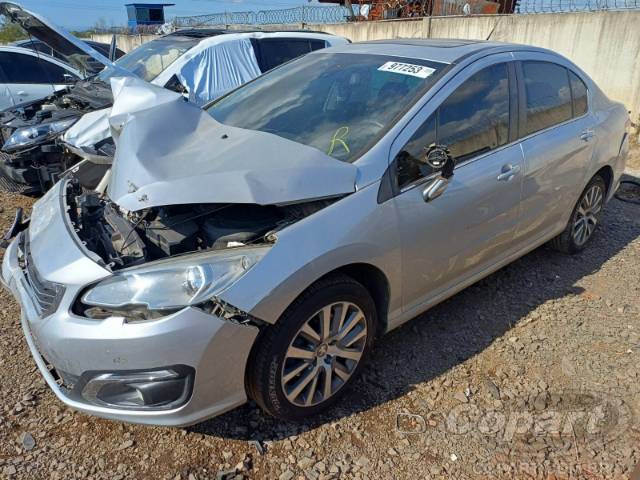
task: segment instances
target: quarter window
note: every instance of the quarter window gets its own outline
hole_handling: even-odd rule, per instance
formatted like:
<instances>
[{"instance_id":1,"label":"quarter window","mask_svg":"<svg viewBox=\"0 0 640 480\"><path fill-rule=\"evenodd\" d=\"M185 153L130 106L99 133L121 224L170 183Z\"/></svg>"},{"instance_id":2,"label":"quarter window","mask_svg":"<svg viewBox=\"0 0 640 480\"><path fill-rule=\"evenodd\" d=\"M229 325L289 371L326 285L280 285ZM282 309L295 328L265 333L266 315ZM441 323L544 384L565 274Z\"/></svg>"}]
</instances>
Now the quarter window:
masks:
<instances>
[{"instance_id":1,"label":"quarter window","mask_svg":"<svg viewBox=\"0 0 640 480\"><path fill-rule=\"evenodd\" d=\"M573 116L576 117L580 116L586 113L588 109L587 88L583 81L574 73L570 71L569 73L570 77L573 102Z\"/></svg>"},{"instance_id":2,"label":"quarter window","mask_svg":"<svg viewBox=\"0 0 640 480\"><path fill-rule=\"evenodd\" d=\"M425 157L428 147L434 143L446 145L458 162L462 161L492 150L508 143L509 139L509 77L507 63L502 63L485 68L468 79L447 98L436 111L416 132L396 157L396 163L398 186L402 188L422 178L434 173L433 169L420 160Z\"/></svg>"},{"instance_id":3,"label":"quarter window","mask_svg":"<svg viewBox=\"0 0 640 480\"><path fill-rule=\"evenodd\" d=\"M261 71L265 72L296 58L318 49L324 48L326 45L325 41L289 38L277 39L262 39L258 40L259 52L257 52L258 61Z\"/></svg>"},{"instance_id":4,"label":"quarter window","mask_svg":"<svg viewBox=\"0 0 640 480\"><path fill-rule=\"evenodd\" d=\"M522 64L524 77L526 101L526 113L525 136L568 120L572 118L572 99L568 73L566 68L549 62L527 61Z\"/></svg>"}]
</instances>

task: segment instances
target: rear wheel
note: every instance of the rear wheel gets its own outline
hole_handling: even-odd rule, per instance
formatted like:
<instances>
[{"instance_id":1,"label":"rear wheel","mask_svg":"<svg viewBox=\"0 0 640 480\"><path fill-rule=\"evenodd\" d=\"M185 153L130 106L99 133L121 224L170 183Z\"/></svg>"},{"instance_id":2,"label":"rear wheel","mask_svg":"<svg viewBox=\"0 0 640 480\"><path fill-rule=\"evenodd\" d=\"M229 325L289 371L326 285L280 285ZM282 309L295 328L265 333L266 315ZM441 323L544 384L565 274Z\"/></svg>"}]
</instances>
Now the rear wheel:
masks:
<instances>
[{"instance_id":1,"label":"rear wheel","mask_svg":"<svg viewBox=\"0 0 640 480\"><path fill-rule=\"evenodd\" d=\"M595 175L584 190L577 203L574 209L565 231L551 241L551 245L556 249L563 252L572 254L582 251L592 237L597 227L604 204L606 192L606 183L600 175Z\"/></svg>"},{"instance_id":2,"label":"rear wheel","mask_svg":"<svg viewBox=\"0 0 640 480\"><path fill-rule=\"evenodd\" d=\"M359 283L345 275L336 275L315 283L291 305L275 325L267 327L259 339L252 355L247 385L249 394L263 410L272 415L287 420L297 420L320 413L335 403L345 393L345 389L353 382L369 355L375 335L376 321L375 305L368 291Z\"/></svg>"}]
</instances>

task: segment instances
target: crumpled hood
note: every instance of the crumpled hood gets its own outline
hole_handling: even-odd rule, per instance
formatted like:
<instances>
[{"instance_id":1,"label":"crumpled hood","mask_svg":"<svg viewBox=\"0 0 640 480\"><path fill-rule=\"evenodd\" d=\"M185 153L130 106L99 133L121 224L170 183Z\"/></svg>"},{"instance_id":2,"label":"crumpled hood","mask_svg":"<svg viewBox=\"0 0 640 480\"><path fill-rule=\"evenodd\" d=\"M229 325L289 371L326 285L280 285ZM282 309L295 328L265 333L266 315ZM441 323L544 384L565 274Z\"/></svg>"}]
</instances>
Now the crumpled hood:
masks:
<instances>
[{"instance_id":1,"label":"crumpled hood","mask_svg":"<svg viewBox=\"0 0 640 480\"><path fill-rule=\"evenodd\" d=\"M110 183L107 192L111 200L123 208L132 211L163 205L213 203L283 204L347 194L355 191L357 166L330 157L318 150L268 133L241 129L220 124L203 110L185 100L181 95L134 78L111 79L115 99L109 120L116 150Z\"/></svg>"},{"instance_id":2,"label":"crumpled hood","mask_svg":"<svg viewBox=\"0 0 640 480\"><path fill-rule=\"evenodd\" d=\"M4 15L8 20L19 25L32 36L40 40L64 57L68 63L83 71L91 74L99 72L106 66L113 66L112 62L97 51L81 40L52 24L46 19L34 13L24 9L18 3L8 2L0 2L0 15Z\"/></svg>"}]
</instances>

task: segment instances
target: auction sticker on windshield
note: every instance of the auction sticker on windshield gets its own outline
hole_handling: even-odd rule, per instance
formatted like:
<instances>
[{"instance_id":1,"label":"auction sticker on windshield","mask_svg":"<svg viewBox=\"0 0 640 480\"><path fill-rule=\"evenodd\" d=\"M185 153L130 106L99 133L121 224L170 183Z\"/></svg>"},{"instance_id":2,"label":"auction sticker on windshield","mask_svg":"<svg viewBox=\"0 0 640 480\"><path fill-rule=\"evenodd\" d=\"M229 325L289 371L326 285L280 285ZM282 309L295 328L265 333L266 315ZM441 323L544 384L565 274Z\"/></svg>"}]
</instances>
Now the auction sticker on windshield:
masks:
<instances>
[{"instance_id":1,"label":"auction sticker on windshield","mask_svg":"<svg viewBox=\"0 0 640 480\"><path fill-rule=\"evenodd\" d=\"M413 76L425 79L430 76L435 72L435 69L426 66L390 61L378 68L379 71L383 71L407 75Z\"/></svg>"}]
</instances>

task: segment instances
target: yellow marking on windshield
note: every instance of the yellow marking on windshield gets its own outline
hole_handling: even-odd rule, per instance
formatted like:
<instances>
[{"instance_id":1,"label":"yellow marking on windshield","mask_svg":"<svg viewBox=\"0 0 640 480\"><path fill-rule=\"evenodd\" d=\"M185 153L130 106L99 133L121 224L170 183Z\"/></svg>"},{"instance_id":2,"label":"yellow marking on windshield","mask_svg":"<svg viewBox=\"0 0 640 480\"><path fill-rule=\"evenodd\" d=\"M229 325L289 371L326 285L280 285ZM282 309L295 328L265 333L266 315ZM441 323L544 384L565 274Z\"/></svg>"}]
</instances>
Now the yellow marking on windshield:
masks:
<instances>
[{"instance_id":1,"label":"yellow marking on windshield","mask_svg":"<svg viewBox=\"0 0 640 480\"><path fill-rule=\"evenodd\" d=\"M349 132L349 127L343 126L338 129L334 134L331 143L330 147L328 151L328 155L331 156L333 153L337 145L340 144L344 148L346 152L350 154L350 148L346 142L346 138Z\"/></svg>"}]
</instances>

